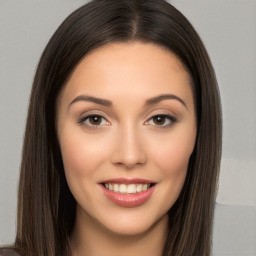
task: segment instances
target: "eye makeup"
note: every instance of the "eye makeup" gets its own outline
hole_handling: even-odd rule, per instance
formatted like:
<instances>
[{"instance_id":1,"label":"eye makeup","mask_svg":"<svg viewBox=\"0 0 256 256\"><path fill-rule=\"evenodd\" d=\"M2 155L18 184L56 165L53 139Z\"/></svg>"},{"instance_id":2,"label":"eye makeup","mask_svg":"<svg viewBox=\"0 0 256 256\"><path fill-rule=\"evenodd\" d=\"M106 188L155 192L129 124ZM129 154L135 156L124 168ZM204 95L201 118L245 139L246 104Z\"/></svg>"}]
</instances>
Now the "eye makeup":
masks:
<instances>
[{"instance_id":1,"label":"eye makeup","mask_svg":"<svg viewBox=\"0 0 256 256\"><path fill-rule=\"evenodd\" d=\"M148 119L145 124L147 125L158 126L162 128L166 128L171 126L175 123L177 122L177 118L171 115L163 114L157 114Z\"/></svg>"}]
</instances>

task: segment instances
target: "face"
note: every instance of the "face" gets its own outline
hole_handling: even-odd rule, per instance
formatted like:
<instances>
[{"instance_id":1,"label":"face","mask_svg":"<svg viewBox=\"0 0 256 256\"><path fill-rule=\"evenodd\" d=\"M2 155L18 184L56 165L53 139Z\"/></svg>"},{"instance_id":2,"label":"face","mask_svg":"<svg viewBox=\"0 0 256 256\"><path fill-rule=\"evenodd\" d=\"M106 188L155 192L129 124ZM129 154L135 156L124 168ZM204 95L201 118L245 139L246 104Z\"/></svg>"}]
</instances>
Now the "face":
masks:
<instances>
[{"instance_id":1,"label":"face","mask_svg":"<svg viewBox=\"0 0 256 256\"><path fill-rule=\"evenodd\" d=\"M94 222L102 228L120 234L138 234L146 231L166 217L168 210L172 207L179 195L185 181L189 159L194 147L196 135L196 119L192 92L188 74L179 60L175 55L165 49L153 44L135 42L110 44L94 50L82 60L75 69L60 95L58 101L57 130L67 182L72 193L77 202L77 221Z\"/></svg>"}]
</instances>

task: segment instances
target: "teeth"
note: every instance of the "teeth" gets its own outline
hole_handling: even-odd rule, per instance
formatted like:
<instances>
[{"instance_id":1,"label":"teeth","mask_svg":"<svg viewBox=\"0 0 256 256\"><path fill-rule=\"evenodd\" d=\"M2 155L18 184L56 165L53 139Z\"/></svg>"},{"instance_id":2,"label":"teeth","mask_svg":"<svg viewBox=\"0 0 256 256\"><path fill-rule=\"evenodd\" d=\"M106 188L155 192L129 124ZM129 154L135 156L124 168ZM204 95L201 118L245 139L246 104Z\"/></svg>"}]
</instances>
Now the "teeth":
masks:
<instances>
[{"instance_id":1,"label":"teeth","mask_svg":"<svg viewBox=\"0 0 256 256\"><path fill-rule=\"evenodd\" d=\"M119 187L119 192L122 193L127 193L127 186L123 184L122 183ZM118 188L118 185L114 185L117 186Z\"/></svg>"},{"instance_id":2,"label":"teeth","mask_svg":"<svg viewBox=\"0 0 256 256\"><path fill-rule=\"evenodd\" d=\"M118 184L114 184L113 188L114 186L114 191L117 192L119 192L119 185Z\"/></svg>"},{"instance_id":3,"label":"teeth","mask_svg":"<svg viewBox=\"0 0 256 256\"><path fill-rule=\"evenodd\" d=\"M143 186L141 184L137 186L136 191L137 192L142 192Z\"/></svg>"},{"instance_id":4,"label":"teeth","mask_svg":"<svg viewBox=\"0 0 256 256\"><path fill-rule=\"evenodd\" d=\"M136 185L134 184L129 184L127 187L127 193L132 194L132 193L136 193Z\"/></svg>"},{"instance_id":5,"label":"teeth","mask_svg":"<svg viewBox=\"0 0 256 256\"><path fill-rule=\"evenodd\" d=\"M130 185L122 184L115 184L107 183L109 184L104 184L105 188L109 189L111 191L118 192L124 194L132 194L139 193L143 191L146 191L150 186L150 184L128 184Z\"/></svg>"}]
</instances>

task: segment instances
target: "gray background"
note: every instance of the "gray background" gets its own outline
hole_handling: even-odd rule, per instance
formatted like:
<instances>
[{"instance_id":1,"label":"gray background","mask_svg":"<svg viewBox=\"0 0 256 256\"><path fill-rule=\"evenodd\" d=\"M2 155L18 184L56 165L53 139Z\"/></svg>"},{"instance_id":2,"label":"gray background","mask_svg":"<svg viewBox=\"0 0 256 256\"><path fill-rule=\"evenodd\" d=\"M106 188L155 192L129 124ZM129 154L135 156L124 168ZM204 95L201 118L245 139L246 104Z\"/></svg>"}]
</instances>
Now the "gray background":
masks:
<instances>
[{"instance_id":1,"label":"gray background","mask_svg":"<svg viewBox=\"0 0 256 256\"><path fill-rule=\"evenodd\" d=\"M256 94L256 0L176 0L171 2L190 20L201 36L211 57L218 79L222 98L224 122L223 155L219 188L216 207L214 225L213 255L230 255L248 256L256 255ZM15 228L17 186L21 151L29 94L35 69L41 54L50 37L58 26L68 14L87 1L73 0L1 0L0 5L0 244L10 243L14 240Z\"/></svg>"}]
</instances>

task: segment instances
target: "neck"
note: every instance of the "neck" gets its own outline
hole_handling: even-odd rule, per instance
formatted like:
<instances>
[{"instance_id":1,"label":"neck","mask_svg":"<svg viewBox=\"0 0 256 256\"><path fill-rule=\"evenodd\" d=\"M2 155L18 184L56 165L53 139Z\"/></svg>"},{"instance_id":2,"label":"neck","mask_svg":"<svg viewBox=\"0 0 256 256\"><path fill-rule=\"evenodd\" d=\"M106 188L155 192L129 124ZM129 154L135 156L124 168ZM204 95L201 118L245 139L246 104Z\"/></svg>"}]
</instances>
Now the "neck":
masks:
<instances>
[{"instance_id":1,"label":"neck","mask_svg":"<svg viewBox=\"0 0 256 256\"><path fill-rule=\"evenodd\" d=\"M115 233L107 229L95 220L88 216L83 215L83 218L78 212L73 232L71 238L73 256L121 256L131 256L129 255L138 256L144 255L151 256L162 256L163 251L166 238L168 223L168 215L163 216L160 220L147 230L139 234L124 235Z\"/></svg>"}]
</instances>

